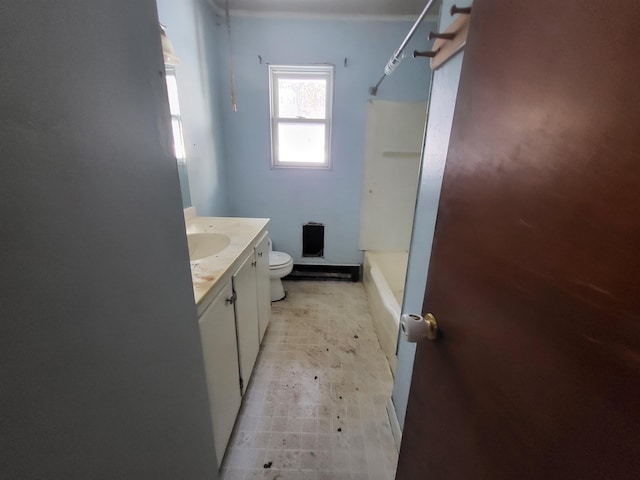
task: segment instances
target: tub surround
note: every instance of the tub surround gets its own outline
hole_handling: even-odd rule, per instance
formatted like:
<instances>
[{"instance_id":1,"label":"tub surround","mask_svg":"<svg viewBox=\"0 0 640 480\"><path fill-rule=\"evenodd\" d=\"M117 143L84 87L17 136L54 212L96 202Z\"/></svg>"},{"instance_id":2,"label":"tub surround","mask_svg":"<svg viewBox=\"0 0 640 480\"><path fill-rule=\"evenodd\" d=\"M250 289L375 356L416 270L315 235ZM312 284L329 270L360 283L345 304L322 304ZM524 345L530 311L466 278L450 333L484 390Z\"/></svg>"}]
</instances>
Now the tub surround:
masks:
<instances>
[{"instance_id":1,"label":"tub surround","mask_svg":"<svg viewBox=\"0 0 640 480\"><path fill-rule=\"evenodd\" d=\"M266 232L269 219L263 218L209 217L193 217L189 218L185 218L187 235L198 233L215 233L224 234L230 237L230 244L217 254L190 262L192 276L194 297L200 315L231 278L233 274L238 268L243 258L247 256L260 236Z\"/></svg>"},{"instance_id":2,"label":"tub surround","mask_svg":"<svg viewBox=\"0 0 640 480\"><path fill-rule=\"evenodd\" d=\"M396 349L403 296L408 256L407 252L381 251L383 252L367 251L364 256L363 281L364 287L368 297L374 325L381 347L387 358L392 372L395 373L397 359L396 354Z\"/></svg>"}]
</instances>

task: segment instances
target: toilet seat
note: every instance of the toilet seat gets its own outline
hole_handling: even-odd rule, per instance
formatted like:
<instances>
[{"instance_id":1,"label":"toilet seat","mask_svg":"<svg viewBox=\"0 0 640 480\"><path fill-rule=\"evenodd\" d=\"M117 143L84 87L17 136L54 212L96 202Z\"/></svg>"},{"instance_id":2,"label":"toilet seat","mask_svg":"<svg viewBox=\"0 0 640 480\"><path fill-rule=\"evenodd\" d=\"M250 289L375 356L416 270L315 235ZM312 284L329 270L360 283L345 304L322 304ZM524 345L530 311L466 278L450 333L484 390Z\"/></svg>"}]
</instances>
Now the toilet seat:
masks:
<instances>
[{"instance_id":1,"label":"toilet seat","mask_svg":"<svg viewBox=\"0 0 640 480\"><path fill-rule=\"evenodd\" d=\"M269 265L271 269L281 267L292 261L292 258L288 254L283 252L271 251L269 254Z\"/></svg>"}]
</instances>

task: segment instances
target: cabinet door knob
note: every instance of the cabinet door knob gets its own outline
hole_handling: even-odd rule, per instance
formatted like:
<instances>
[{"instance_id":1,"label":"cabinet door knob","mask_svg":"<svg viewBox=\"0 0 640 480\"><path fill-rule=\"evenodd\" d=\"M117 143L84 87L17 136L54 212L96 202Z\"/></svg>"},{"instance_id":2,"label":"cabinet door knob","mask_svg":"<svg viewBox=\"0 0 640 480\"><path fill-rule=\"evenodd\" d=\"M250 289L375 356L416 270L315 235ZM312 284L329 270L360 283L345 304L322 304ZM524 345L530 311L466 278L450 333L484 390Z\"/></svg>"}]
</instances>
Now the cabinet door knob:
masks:
<instances>
[{"instance_id":1,"label":"cabinet door knob","mask_svg":"<svg viewBox=\"0 0 640 480\"><path fill-rule=\"evenodd\" d=\"M254 261L251 263L252 267L256 267L257 263L258 262Z\"/></svg>"},{"instance_id":2,"label":"cabinet door knob","mask_svg":"<svg viewBox=\"0 0 640 480\"><path fill-rule=\"evenodd\" d=\"M237 295L234 291L232 295L232 296L226 299L225 302L228 306L229 305L235 304L235 303L237 299Z\"/></svg>"},{"instance_id":3,"label":"cabinet door knob","mask_svg":"<svg viewBox=\"0 0 640 480\"><path fill-rule=\"evenodd\" d=\"M263 252L258 252L258 257L262 257L263 256Z\"/></svg>"}]
</instances>

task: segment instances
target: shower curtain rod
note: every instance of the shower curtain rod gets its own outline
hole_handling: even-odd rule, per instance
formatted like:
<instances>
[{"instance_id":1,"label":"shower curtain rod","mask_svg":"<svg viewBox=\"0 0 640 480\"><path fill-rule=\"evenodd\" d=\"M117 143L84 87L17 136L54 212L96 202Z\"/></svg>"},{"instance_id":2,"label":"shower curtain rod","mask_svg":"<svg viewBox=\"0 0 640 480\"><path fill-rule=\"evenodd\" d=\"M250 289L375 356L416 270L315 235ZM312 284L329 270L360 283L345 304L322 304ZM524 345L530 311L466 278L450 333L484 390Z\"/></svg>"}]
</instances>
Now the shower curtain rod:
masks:
<instances>
[{"instance_id":1,"label":"shower curtain rod","mask_svg":"<svg viewBox=\"0 0 640 480\"><path fill-rule=\"evenodd\" d=\"M384 73L376 85L369 88L369 94L376 97L378 88L389 74L390 75L403 58L402 53L420 25L426 16L428 11L436 0L430 0L427 4L422 12L399 47L390 58L384 70Z\"/></svg>"}]
</instances>

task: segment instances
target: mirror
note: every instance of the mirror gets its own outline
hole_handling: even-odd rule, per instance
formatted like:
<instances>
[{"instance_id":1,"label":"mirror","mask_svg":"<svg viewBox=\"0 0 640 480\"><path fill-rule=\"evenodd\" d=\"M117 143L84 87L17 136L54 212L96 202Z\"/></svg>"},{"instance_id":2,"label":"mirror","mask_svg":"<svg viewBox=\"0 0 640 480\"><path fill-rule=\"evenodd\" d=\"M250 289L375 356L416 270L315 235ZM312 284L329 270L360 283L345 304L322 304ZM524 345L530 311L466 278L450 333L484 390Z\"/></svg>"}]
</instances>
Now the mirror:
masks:
<instances>
[{"instance_id":1,"label":"mirror","mask_svg":"<svg viewBox=\"0 0 640 480\"><path fill-rule=\"evenodd\" d=\"M183 208L187 208L192 206L188 177L188 171L186 161L186 153L183 134L182 121L178 95L178 85L174 66L169 64L165 64L165 75L171 118L171 125L173 137L174 151L178 168L179 179L182 197Z\"/></svg>"},{"instance_id":2,"label":"mirror","mask_svg":"<svg viewBox=\"0 0 640 480\"><path fill-rule=\"evenodd\" d=\"M166 32L166 27L160 22L160 29L162 48L165 65L165 75L171 118L171 124L174 148L174 153L177 161L179 180L182 198L183 208L192 207L188 177L188 171L186 163L186 153L182 125L182 118L178 95L178 85L176 74L175 65L180 64L180 60L177 56L169 39Z\"/></svg>"}]
</instances>

